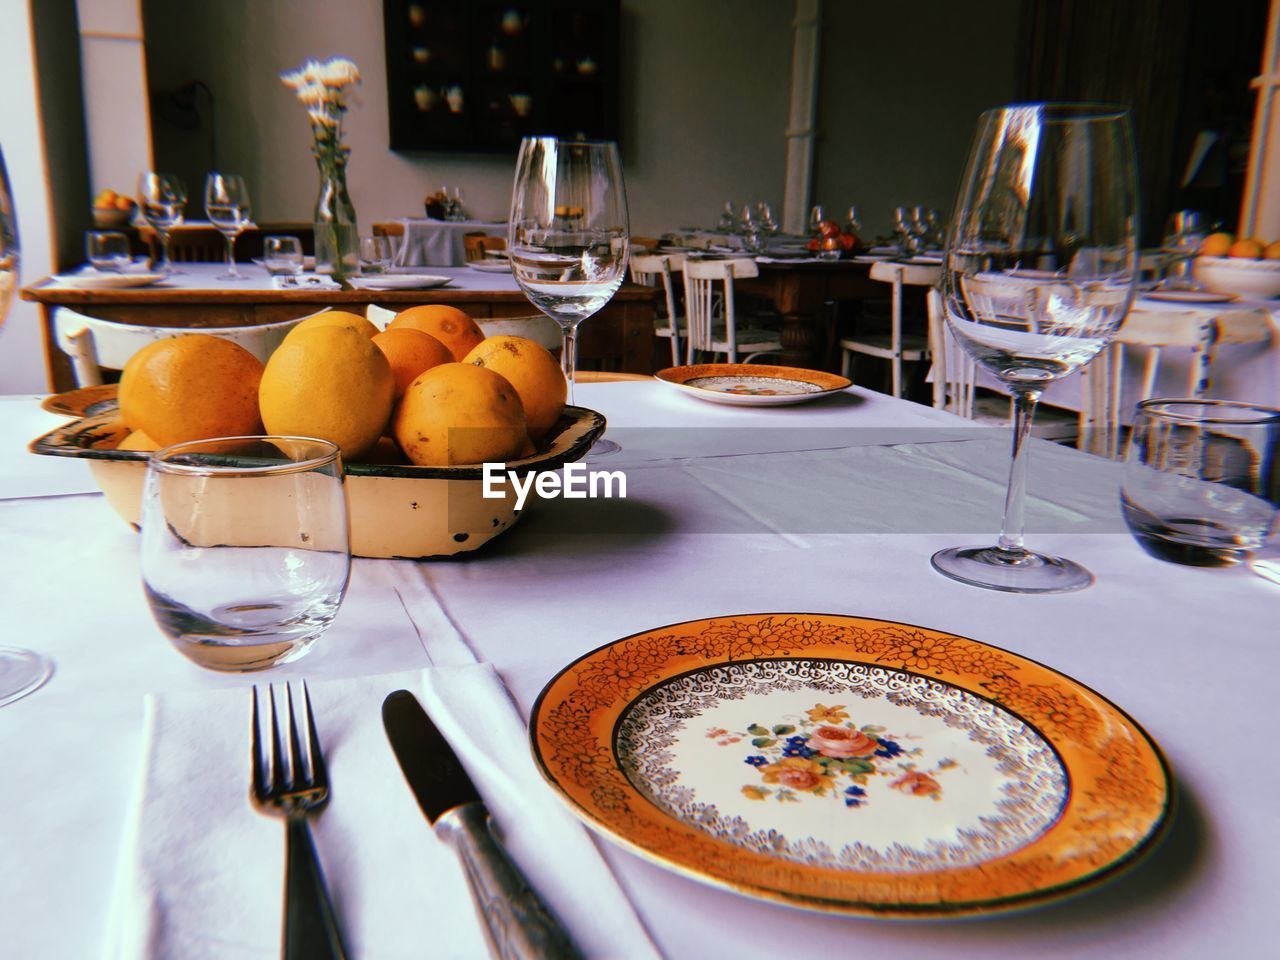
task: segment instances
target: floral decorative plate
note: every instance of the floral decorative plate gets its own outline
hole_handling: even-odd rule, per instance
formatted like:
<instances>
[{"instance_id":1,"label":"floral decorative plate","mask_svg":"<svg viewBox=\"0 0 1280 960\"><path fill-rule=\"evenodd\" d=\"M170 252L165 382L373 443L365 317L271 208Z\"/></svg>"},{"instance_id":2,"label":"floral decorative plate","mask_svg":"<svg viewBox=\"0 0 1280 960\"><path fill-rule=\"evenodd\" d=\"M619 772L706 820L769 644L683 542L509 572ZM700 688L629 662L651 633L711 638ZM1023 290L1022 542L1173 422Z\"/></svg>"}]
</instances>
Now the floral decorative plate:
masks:
<instances>
[{"instance_id":1,"label":"floral decorative plate","mask_svg":"<svg viewBox=\"0 0 1280 960\"><path fill-rule=\"evenodd\" d=\"M808 401L839 392L851 386L850 379L830 373L799 368L758 364L700 364L666 368L654 374L657 379L700 399L721 404L758 406L789 405Z\"/></svg>"},{"instance_id":2,"label":"floral decorative plate","mask_svg":"<svg viewBox=\"0 0 1280 960\"><path fill-rule=\"evenodd\" d=\"M647 858L692 877L747 895L817 910L876 916L930 918L999 912L1059 898L1117 874L1154 845L1168 823L1173 796L1167 763L1150 737L1118 707L1074 680L1011 652L936 630L882 620L822 614L753 614L687 622L640 633L597 649L565 668L540 694L531 719L532 748L542 773L589 826Z\"/></svg>"},{"instance_id":3,"label":"floral decorative plate","mask_svg":"<svg viewBox=\"0 0 1280 960\"><path fill-rule=\"evenodd\" d=\"M55 414L72 417L84 417L112 411L118 408L118 383L82 387L46 397L41 404L42 409Z\"/></svg>"}]
</instances>

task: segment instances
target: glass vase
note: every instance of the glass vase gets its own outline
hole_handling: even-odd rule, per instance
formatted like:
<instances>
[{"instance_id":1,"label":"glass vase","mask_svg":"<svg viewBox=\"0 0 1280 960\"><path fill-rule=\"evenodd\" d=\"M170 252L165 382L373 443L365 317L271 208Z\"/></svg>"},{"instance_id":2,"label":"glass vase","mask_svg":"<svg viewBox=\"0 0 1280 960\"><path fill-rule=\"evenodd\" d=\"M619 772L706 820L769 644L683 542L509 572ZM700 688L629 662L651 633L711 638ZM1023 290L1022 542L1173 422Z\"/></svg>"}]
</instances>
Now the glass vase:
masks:
<instances>
[{"instance_id":1,"label":"glass vase","mask_svg":"<svg viewBox=\"0 0 1280 960\"><path fill-rule=\"evenodd\" d=\"M314 213L315 249L316 273L327 274L338 280L359 274L359 236L356 213L348 192L344 166L337 165L327 169L325 164L320 164L320 185Z\"/></svg>"}]
</instances>

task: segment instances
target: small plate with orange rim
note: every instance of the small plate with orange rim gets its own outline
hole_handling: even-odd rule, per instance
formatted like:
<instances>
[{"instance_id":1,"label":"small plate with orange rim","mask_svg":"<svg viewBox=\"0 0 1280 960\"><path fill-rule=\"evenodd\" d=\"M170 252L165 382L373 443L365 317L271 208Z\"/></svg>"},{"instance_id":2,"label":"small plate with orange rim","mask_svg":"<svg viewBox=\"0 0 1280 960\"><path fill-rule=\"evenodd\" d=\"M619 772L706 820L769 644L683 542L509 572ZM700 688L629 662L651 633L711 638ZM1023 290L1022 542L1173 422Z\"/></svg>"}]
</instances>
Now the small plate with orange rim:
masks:
<instances>
[{"instance_id":1,"label":"small plate with orange rim","mask_svg":"<svg viewBox=\"0 0 1280 960\"><path fill-rule=\"evenodd\" d=\"M84 417L112 411L118 408L118 383L86 386L48 396L41 403L41 408L50 413L76 418Z\"/></svg>"},{"instance_id":2,"label":"small plate with orange rim","mask_svg":"<svg viewBox=\"0 0 1280 960\"><path fill-rule=\"evenodd\" d=\"M845 390L852 385L848 378L826 372L793 367L752 364L701 364L666 368L657 372L655 378L701 400L728 405L762 406L790 405L807 402Z\"/></svg>"},{"instance_id":3,"label":"small plate with orange rim","mask_svg":"<svg viewBox=\"0 0 1280 960\"><path fill-rule=\"evenodd\" d=\"M878 917L931 919L1014 911L1079 893L1124 871L1155 846L1170 822L1173 799L1168 765L1152 738L1122 710L1091 689L1041 664L979 641L904 623L841 615L780 613L711 618L649 630L605 645L566 667L541 691L530 722L532 749L542 774L587 825L640 856L695 879L749 896L819 911Z\"/></svg>"}]
</instances>

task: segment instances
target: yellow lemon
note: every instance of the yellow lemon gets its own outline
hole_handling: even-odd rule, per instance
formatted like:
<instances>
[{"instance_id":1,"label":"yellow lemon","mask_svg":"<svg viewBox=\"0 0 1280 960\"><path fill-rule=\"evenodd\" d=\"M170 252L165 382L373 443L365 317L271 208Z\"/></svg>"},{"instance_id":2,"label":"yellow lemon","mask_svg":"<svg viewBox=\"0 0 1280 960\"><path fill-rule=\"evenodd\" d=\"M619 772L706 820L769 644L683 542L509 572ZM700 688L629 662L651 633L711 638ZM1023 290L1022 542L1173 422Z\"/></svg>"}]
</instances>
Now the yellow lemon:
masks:
<instances>
[{"instance_id":1,"label":"yellow lemon","mask_svg":"<svg viewBox=\"0 0 1280 960\"><path fill-rule=\"evenodd\" d=\"M410 308L399 313L389 324L388 329L412 328L430 334L446 346L450 351L454 360L462 361L470 351L484 339L483 331L473 319L460 309L444 304L430 304Z\"/></svg>"},{"instance_id":2,"label":"yellow lemon","mask_svg":"<svg viewBox=\"0 0 1280 960\"><path fill-rule=\"evenodd\" d=\"M464 362L491 370L504 376L515 388L523 406L530 436L537 440L557 422L564 407L567 394L567 383L557 360L541 345L529 339L512 336L488 337L468 353Z\"/></svg>"},{"instance_id":3,"label":"yellow lemon","mask_svg":"<svg viewBox=\"0 0 1280 960\"><path fill-rule=\"evenodd\" d=\"M215 437L259 434L262 428L257 400L263 365L254 355L234 342L203 334L193 334L156 341L131 356L122 373L119 389L120 415L130 429L143 432L159 446Z\"/></svg>"},{"instance_id":4,"label":"yellow lemon","mask_svg":"<svg viewBox=\"0 0 1280 960\"><path fill-rule=\"evenodd\" d=\"M389 362L368 336L346 326L320 326L290 334L269 360L262 377L259 400L263 423L269 433L317 437L338 444L345 459L356 460L376 443L389 418L393 404L394 382Z\"/></svg>"},{"instance_id":5,"label":"yellow lemon","mask_svg":"<svg viewBox=\"0 0 1280 960\"><path fill-rule=\"evenodd\" d=\"M527 447L528 433L523 408L516 390L504 377L485 368L463 363L450 363L431 368L414 380L403 397L394 417L394 435L401 448L415 465L440 466L505 461L516 458Z\"/></svg>"}]
</instances>

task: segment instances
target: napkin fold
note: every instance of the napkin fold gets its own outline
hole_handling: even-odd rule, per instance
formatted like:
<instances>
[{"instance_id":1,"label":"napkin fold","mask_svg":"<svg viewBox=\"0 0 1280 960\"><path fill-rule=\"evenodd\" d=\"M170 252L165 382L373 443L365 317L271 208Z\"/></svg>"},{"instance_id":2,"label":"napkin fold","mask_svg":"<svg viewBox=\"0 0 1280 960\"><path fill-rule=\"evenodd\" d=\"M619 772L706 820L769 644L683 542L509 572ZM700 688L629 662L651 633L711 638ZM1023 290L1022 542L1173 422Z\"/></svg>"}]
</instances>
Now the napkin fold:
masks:
<instances>
[{"instance_id":1,"label":"napkin fold","mask_svg":"<svg viewBox=\"0 0 1280 960\"><path fill-rule=\"evenodd\" d=\"M485 663L308 683L332 784L329 804L311 821L315 840L350 955L354 958L485 957L487 949L462 870L451 848L437 840L405 783L381 726L381 704L387 694L402 687L415 692L470 772L512 854L588 957L657 958L658 954L592 840L540 779L530 753L525 725L495 671ZM133 821L125 832L105 956L111 960L256 960L279 957L283 905L285 832L282 820L256 812L249 802L249 690L240 689L147 698L145 736Z\"/></svg>"},{"instance_id":2,"label":"napkin fold","mask_svg":"<svg viewBox=\"0 0 1280 960\"><path fill-rule=\"evenodd\" d=\"M296 275L273 276L271 280L273 288L278 289L341 289L341 285L330 276L316 273L304 273Z\"/></svg>"}]
</instances>

